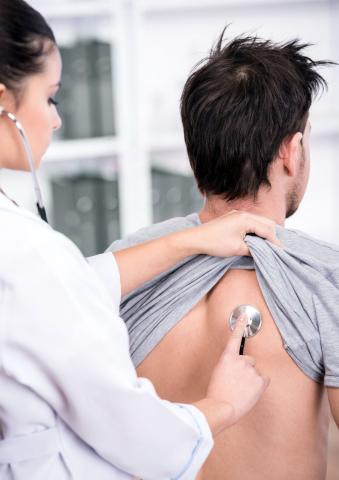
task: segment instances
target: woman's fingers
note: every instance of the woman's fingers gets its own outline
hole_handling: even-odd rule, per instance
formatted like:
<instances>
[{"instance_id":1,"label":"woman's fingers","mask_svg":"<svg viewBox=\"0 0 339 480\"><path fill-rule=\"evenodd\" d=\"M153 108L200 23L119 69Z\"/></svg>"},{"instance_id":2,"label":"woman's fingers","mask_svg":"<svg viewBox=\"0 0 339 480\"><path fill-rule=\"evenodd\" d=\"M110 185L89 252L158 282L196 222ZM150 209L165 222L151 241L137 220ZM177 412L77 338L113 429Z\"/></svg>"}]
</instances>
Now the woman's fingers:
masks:
<instances>
[{"instance_id":1,"label":"woman's fingers","mask_svg":"<svg viewBox=\"0 0 339 480\"><path fill-rule=\"evenodd\" d=\"M255 367L255 359L250 356L239 355L239 350L244 331L246 327L247 321L246 315L242 315L238 320L235 328L215 368L210 381L207 393L207 398L211 398L232 405L234 412L234 421L238 420L248 413L255 405L259 400L265 391L269 383L268 377L261 375Z\"/></svg>"},{"instance_id":2,"label":"woman's fingers","mask_svg":"<svg viewBox=\"0 0 339 480\"><path fill-rule=\"evenodd\" d=\"M255 368L256 362L255 358L250 356L244 355L243 357L246 363L251 366Z\"/></svg>"},{"instance_id":3,"label":"woman's fingers","mask_svg":"<svg viewBox=\"0 0 339 480\"><path fill-rule=\"evenodd\" d=\"M272 221L268 219L259 216L249 215L248 220L249 222L246 228L246 233L253 233L263 238L280 247L283 247L283 245L276 235L276 224Z\"/></svg>"},{"instance_id":4,"label":"woman's fingers","mask_svg":"<svg viewBox=\"0 0 339 480\"><path fill-rule=\"evenodd\" d=\"M271 220L261 216L242 211L232 211L227 214L223 215L200 226L195 231L193 240L195 252L208 254L214 256L224 257L237 255L244 256L251 256L245 240L247 234L254 234L266 240L279 247L284 247L276 235L276 224Z\"/></svg>"},{"instance_id":5,"label":"woman's fingers","mask_svg":"<svg viewBox=\"0 0 339 480\"><path fill-rule=\"evenodd\" d=\"M232 333L225 349L225 354L229 354L238 355L239 353L241 343L244 333L248 320L247 316L246 314L242 314L237 321L236 325Z\"/></svg>"},{"instance_id":6,"label":"woman's fingers","mask_svg":"<svg viewBox=\"0 0 339 480\"><path fill-rule=\"evenodd\" d=\"M240 235L245 239L246 235L252 233L257 235L280 247L284 248L283 244L278 238L276 232L276 223L272 220L268 218L259 215L253 214L243 211L232 210L232 211L225 215L231 215L238 216L240 224L240 226L243 221L243 230Z\"/></svg>"}]
</instances>

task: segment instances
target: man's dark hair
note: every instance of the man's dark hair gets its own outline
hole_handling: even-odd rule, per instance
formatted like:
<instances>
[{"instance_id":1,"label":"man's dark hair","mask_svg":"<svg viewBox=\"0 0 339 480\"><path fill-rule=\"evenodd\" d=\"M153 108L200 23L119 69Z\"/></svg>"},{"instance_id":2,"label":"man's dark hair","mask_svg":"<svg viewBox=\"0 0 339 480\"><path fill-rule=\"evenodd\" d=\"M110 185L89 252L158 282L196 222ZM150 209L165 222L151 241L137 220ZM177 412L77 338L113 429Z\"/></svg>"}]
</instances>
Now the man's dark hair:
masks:
<instances>
[{"instance_id":1,"label":"man's dark hair","mask_svg":"<svg viewBox=\"0 0 339 480\"><path fill-rule=\"evenodd\" d=\"M283 140L297 132L303 132L306 124L309 110L313 99L320 89L326 87L326 81L314 68L331 63L326 61L315 61L300 53L309 44L302 44L295 40L282 44L275 44L271 41L249 36L239 37L224 45L224 30L215 47L211 52L208 58L199 63L186 82L181 99L181 114L189 160L201 192L208 195L220 195L227 200L251 196L255 198L261 185L271 186L268 179L269 167L278 152Z\"/></svg>"}]
</instances>

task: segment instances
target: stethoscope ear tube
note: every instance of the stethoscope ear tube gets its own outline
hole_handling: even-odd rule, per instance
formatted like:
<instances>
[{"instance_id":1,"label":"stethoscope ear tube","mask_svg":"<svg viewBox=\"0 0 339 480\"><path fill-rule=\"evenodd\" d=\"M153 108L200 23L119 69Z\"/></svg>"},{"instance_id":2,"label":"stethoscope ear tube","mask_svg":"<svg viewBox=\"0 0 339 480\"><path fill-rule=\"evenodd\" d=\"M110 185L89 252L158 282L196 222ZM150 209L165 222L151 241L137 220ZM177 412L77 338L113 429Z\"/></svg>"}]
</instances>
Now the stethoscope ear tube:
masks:
<instances>
[{"instance_id":1,"label":"stethoscope ear tube","mask_svg":"<svg viewBox=\"0 0 339 480\"><path fill-rule=\"evenodd\" d=\"M44 220L47 224L48 222L46 211L44 206L40 206L37 202L36 204L39 215L43 221Z\"/></svg>"},{"instance_id":2,"label":"stethoscope ear tube","mask_svg":"<svg viewBox=\"0 0 339 480\"><path fill-rule=\"evenodd\" d=\"M42 219L48 223L46 211L43 203L42 196L37 176L32 153L28 139L28 138L23 127L16 117L11 113L7 112L0 104L0 116L4 114L12 121L20 135L24 146L33 180L34 189L37 201L37 207L39 215Z\"/></svg>"}]
</instances>

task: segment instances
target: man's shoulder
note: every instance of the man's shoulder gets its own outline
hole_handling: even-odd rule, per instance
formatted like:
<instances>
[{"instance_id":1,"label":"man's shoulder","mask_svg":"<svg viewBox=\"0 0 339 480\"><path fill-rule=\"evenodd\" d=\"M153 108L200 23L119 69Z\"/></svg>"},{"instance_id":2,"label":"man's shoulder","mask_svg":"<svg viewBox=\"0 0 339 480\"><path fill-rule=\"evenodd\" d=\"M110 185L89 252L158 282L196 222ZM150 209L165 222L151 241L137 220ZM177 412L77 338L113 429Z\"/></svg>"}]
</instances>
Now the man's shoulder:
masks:
<instances>
[{"instance_id":1,"label":"man's shoulder","mask_svg":"<svg viewBox=\"0 0 339 480\"><path fill-rule=\"evenodd\" d=\"M333 243L330 243L312 236L300 230L292 229L286 229L281 227L277 227L277 233L279 238L286 247L292 252L308 255L313 255L320 259L327 261L331 259L339 260L339 246Z\"/></svg>"},{"instance_id":2,"label":"man's shoulder","mask_svg":"<svg viewBox=\"0 0 339 480\"><path fill-rule=\"evenodd\" d=\"M108 248L107 251L117 251L126 248L157 238L188 228L199 225L200 221L197 213L193 213L184 217L174 217L158 223L153 224L143 228L121 240L114 241Z\"/></svg>"}]
</instances>

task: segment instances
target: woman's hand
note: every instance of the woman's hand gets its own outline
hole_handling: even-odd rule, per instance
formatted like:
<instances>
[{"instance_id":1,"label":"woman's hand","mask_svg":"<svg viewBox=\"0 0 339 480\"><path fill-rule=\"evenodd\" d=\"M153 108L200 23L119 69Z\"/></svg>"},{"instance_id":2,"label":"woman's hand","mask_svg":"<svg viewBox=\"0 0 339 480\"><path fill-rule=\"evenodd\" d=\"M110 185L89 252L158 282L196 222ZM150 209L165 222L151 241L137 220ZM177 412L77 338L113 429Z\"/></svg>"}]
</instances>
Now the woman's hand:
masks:
<instances>
[{"instance_id":1,"label":"woman's hand","mask_svg":"<svg viewBox=\"0 0 339 480\"><path fill-rule=\"evenodd\" d=\"M182 233L187 235L183 243L192 248L192 254L201 253L220 257L250 255L248 248L244 240L246 234L253 233L265 239L278 246L282 246L276 235L275 222L265 217L255 215L242 211L233 211L229 213L212 220L195 228L186 230Z\"/></svg>"},{"instance_id":2,"label":"woman's hand","mask_svg":"<svg viewBox=\"0 0 339 480\"><path fill-rule=\"evenodd\" d=\"M244 314L238 321L234 331L212 374L205 399L197 402L194 405L200 409L205 415L210 426L214 436L238 421L250 411L257 403L265 391L269 384L269 378L261 375L255 368L255 361L253 357L239 355L239 350L245 327L247 323L247 318Z\"/></svg>"},{"instance_id":3,"label":"woman's hand","mask_svg":"<svg viewBox=\"0 0 339 480\"><path fill-rule=\"evenodd\" d=\"M276 236L275 229L275 223L267 218L240 211L234 211L199 226L179 231L163 237L113 253L119 266L122 294L125 295L145 282L171 267L188 256L200 254L222 257L240 255L251 255L244 240L246 233L253 233L277 245L282 246Z\"/></svg>"}]
</instances>

